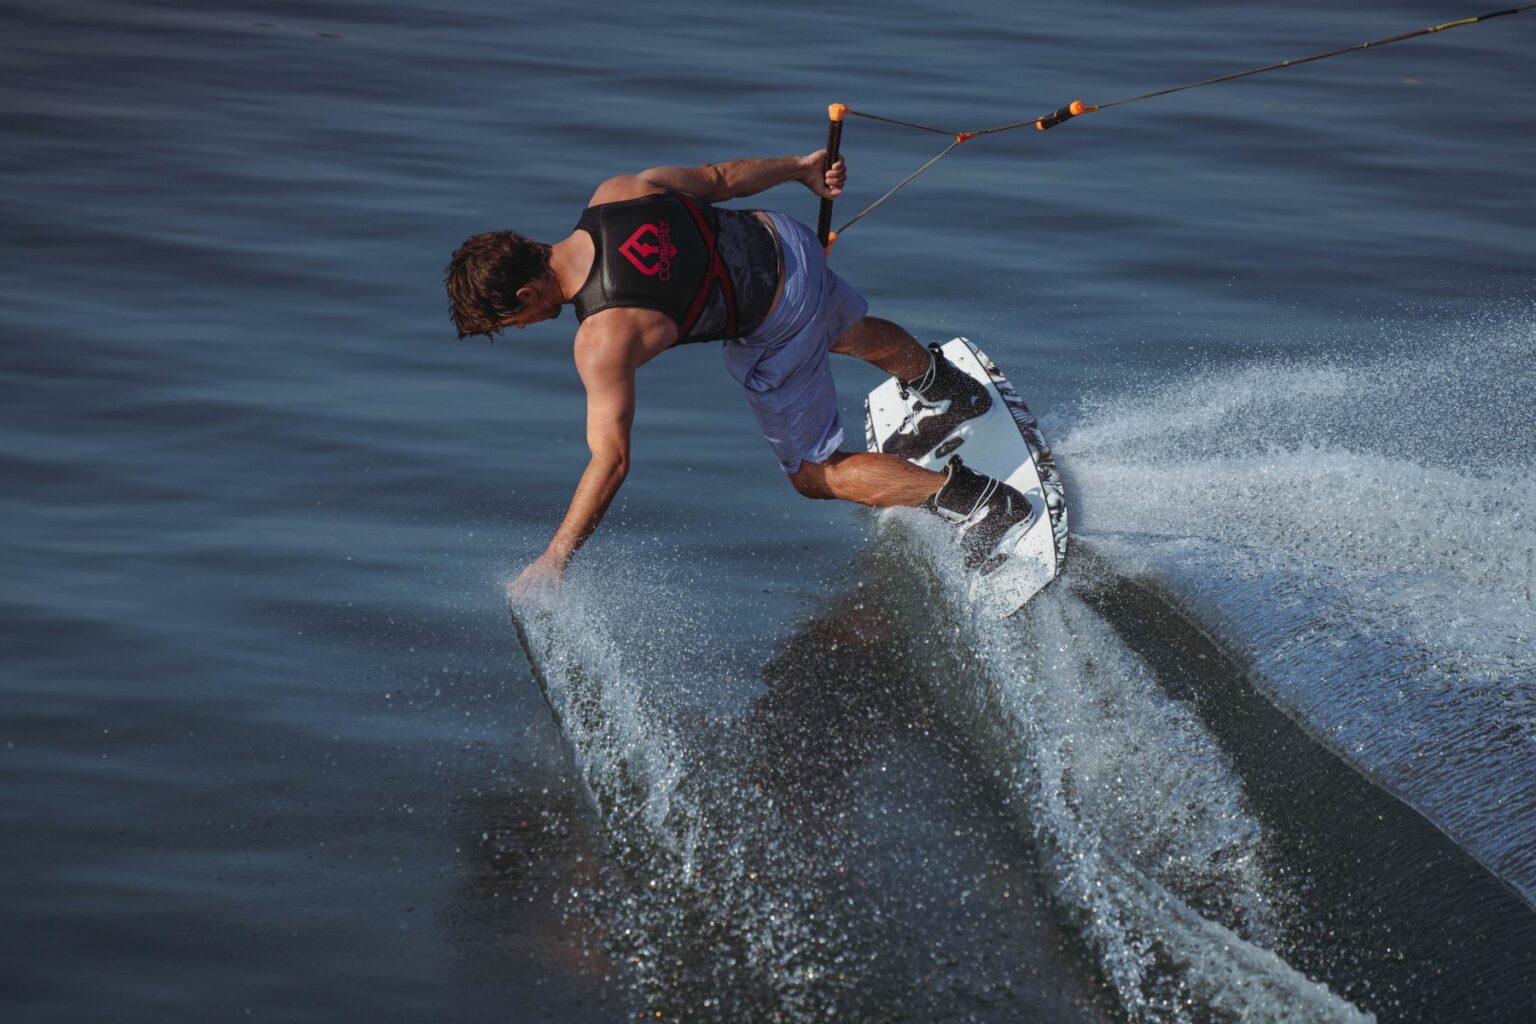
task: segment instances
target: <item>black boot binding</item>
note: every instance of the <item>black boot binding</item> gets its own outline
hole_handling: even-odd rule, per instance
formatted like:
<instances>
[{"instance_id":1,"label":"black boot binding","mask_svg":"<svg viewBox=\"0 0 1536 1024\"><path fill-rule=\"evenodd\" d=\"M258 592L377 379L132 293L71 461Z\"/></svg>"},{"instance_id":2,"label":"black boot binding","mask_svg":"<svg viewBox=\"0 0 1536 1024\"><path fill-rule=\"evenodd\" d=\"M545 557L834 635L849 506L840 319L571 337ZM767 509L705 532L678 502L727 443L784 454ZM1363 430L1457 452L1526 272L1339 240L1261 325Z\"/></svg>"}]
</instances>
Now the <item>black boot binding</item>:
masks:
<instances>
[{"instance_id":1,"label":"black boot binding","mask_svg":"<svg viewBox=\"0 0 1536 1024\"><path fill-rule=\"evenodd\" d=\"M946 478L939 490L924 503L926 508L960 529L965 550L965 565L969 570L981 566L1014 528L1030 522L1034 515L1034 510L1022 493L997 479L980 474L965 466L956 454L945 467ZM982 569L984 574L996 566Z\"/></svg>"},{"instance_id":2,"label":"black boot binding","mask_svg":"<svg viewBox=\"0 0 1536 1024\"><path fill-rule=\"evenodd\" d=\"M916 403L899 428L882 445L882 452L908 459L919 458L932 450L962 422L984 414L993 403L986 387L948 361L937 344L930 344L931 360L930 368L922 377L901 384L903 399L916 398Z\"/></svg>"}]
</instances>

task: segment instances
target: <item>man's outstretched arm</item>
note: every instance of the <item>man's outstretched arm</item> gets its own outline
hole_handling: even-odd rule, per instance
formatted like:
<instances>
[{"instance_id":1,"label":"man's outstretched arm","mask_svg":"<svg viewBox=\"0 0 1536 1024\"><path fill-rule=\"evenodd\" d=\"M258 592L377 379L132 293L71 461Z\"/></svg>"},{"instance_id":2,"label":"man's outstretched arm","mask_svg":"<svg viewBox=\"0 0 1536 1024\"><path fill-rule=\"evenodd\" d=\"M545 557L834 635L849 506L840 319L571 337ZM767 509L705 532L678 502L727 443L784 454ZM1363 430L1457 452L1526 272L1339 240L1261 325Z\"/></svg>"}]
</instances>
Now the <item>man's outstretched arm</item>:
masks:
<instances>
[{"instance_id":1,"label":"man's outstretched arm","mask_svg":"<svg viewBox=\"0 0 1536 1024\"><path fill-rule=\"evenodd\" d=\"M590 457L561 524L544 553L526 568L509 589L509 598L513 603L542 591L557 589L570 558L594 531L628 474L630 451L630 434L635 411L635 360L626 339L597 339L578 331L575 360L587 392L587 435Z\"/></svg>"},{"instance_id":2,"label":"man's outstretched arm","mask_svg":"<svg viewBox=\"0 0 1536 1024\"><path fill-rule=\"evenodd\" d=\"M846 176L843 162L840 158L831 169L823 169L825 151L819 150L808 155L770 158L746 158L693 167L659 167L605 181L591 200L593 204L617 201L663 191L679 191L691 194L706 202L714 203L750 196L786 182L800 182L822 198L834 198L841 193Z\"/></svg>"}]
</instances>

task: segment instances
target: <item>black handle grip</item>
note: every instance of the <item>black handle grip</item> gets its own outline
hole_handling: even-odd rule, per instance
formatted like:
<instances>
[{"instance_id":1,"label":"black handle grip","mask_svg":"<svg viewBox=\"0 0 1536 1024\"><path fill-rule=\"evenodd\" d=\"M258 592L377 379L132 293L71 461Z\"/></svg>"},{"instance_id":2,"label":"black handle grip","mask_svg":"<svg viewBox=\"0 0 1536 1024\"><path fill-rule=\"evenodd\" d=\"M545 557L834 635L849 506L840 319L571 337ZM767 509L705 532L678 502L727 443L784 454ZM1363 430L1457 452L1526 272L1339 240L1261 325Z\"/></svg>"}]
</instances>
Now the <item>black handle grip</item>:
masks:
<instances>
[{"instance_id":1,"label":"black handle grip","mask_svg":"<svg viewBox=\"0 0 1536 1024\"><path fill-rule=\"evenodd\" d=\"M843 124L841 112L829 118L828 136L823 169L823 173L831 168L838 158ZM820 202L817 229L817 238L824 249L829 245L833 199L822 198Z\"/></svg>"}]
</instances>

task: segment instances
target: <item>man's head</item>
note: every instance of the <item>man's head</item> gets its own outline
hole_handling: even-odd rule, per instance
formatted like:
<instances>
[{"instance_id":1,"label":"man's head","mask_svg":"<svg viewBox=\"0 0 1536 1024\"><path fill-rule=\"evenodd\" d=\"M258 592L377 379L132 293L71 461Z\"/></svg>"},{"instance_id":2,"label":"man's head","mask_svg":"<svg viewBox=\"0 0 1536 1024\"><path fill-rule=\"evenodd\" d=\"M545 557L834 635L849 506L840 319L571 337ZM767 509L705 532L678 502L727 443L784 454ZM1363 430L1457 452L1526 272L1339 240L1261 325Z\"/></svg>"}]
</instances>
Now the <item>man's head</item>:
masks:
<instances>
[{"instance_id":1,"label":"man's head","mask_svg":"<svg viewBox=\"0 0 1536 1024\"><path fill-rule=\"evenodd\" d=\"M480 233L467 239L454 253L444 273L452 318L460 338L474 334L495 335L505 326L521 327L558 316L562 298L550 266L551 247L507 230Z\"/></svg>"}]
</instances>

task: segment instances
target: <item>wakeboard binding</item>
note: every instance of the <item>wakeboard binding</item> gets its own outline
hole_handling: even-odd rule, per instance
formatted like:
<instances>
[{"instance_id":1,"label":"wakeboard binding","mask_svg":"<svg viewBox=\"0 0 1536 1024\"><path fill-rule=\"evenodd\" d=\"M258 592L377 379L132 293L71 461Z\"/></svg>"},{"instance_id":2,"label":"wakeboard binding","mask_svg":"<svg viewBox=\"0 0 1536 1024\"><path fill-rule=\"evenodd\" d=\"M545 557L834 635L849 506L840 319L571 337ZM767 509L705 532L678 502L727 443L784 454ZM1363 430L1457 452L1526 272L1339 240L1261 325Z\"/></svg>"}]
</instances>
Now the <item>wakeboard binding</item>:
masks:
<instances>
[{"instance_id":1,"label":"wakeboard binding","mask_svg":"<svg viewBox=\"0 0 1536 1024\"><path fill-rule=\"evenodd\" d=\"M995 478L978 473L964 465L959 455L951 457L944 469L945 479L939 490L927 500L925 507L960 530L967 569L980 569L983 574L1001 564L1016 537L1027 530L1035 515L1034 508L1020 491Z\"/></svg>"},{"instance_id":2,"label":"wakeboard binding","mask_svg":"<svg viewBox=\"0 0 1536 1024\"><path fill-rule=\"evenodd\" d=\"M899 383L900 394L908 406L907 415L897 430L887 438L881 448L882 452L911 460L920 458L937 447L963 422L981 416L991 408L992 400L985 385L955 366L945 355L939 345L930 343L931 363L927 372L916 380Z\"/></svg>"}]
</instances>

